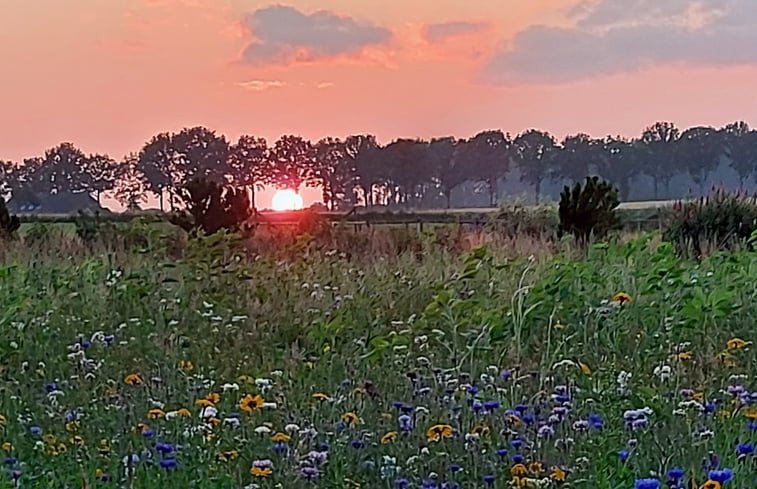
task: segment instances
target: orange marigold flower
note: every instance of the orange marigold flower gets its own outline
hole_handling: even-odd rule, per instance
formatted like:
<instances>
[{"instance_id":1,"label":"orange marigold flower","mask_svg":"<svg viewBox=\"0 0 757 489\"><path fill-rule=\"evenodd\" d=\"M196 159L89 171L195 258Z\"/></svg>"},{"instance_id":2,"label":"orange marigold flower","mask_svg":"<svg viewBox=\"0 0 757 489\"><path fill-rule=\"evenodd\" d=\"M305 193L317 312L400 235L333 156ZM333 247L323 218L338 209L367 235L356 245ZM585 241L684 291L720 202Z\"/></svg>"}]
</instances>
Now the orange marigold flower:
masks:
<instances>
[{"instance_id":1,"label":"orange marigold flower","mask_svg":"<svg viewBox=\"0 0 757 489\"><path fill-rule=\"evenodd\" d=\"M518 426L522 424L522 423L521 419L516 415L514 414L510 414L506 416L506 418L507 422L514 426Z\"/></svg>"},{"instance_id":2,"label":"orange marigold flower","mask_svg":"<svg viewBox=\"0 0 757 489\"><path fill-rule=\"evenodd\" d=\"M178 365L178 369L186 371L190 371L194 369L193 363L191 361L187 360L181 360Z\"/></svg>"},{"instance_id":3,"label":"orange marigold flower","mask_svg":"<svg viewBox=\"0 0 757 489\"><path fill-rule=\"evenodd\" d=\"M239 455L237 450L232 449L230 450L226 450L219 453L218 457L217 457L219 461L226 462L236 459Z\"/></svg>"},{"instance_id":4,"label":"orange marigold flower","mask_svg":"<svg viewBox=\"0 0 757 489\"><path fill-rule=\"evenodd\" d=\"M550 475L550 479L557 482L562 482L566 480L567 476L567 475L566 471L559 467L553 467L553 468Z\"/></svg>"},{"instance_id":5,"label":"orange marigold flower","mask_svg":"<svg viewBox=\"0 0 757 489\"><path fill-rule=\"evenodd\" d=\"M679 352L677 356L679 360L690 360L692 357L693 356L691 352L689 352L683 351L685 352Z\"/></svg>"},{"instance_id":6,"label":"orange marigold flower","mask_svg":"<svg viewBox=\"0 0 757 489\"><path fill-rule=\"evenodd\" d=\"M253 396L248 394L242 398L239 403L240 409L246 412L250 413L257 410L261 409L265 401L262 396L258 395Z\"/></svg>"},{"instance_id":7,"label":"orange marigold flower","mask_svg":"<svg viewBox=\"0 0 757 489\"><path fill-rule=\"evenodd\" d=\"M147 415L148 419L156 419L165 417L165 412L160 409L152 409L148 411Z\"/></svg>"},{"instance_id":8,"label":"orange marigold flower","mask_svg":"<svg viewBox=\"0 0 757 489\"><path fill-rule=\"evenodd\" d=\"M269 467L252 467L250 471L251 475L255 476L256 477L267 477L271 475L273 470Z\"/></svg>"},{"instance_id":9,"label":"orange marigold flower","mask_svg":"<svg viewBox=\"0 0 757 489\"><path fill-rule=\"evenodd\" d=\"M176 411L176 413L177 415L183 417L191 417L191 414L189 410L185 408L181 408Z\"/></svg>"},{"instance_id":10,"label":"orange marigold flower","mask_svg":"<svg viewBox=\"0 0 757 489\"><path fill-rule=\"evenodd\" d=\"M632 297L628 294L624 292L619 292L614 295L612 301L618 303L621 305L632 302Z\"/></svg>"},{"instance_id":11,"label":"orange marigold flower","mask_svg":"<svg viewBox=\"0 0 757 489\"><path fill-rule=\"evenodd\" d=\"M529 466L529 471L533 474L540 474L544 471L544 467L542 463L538 461L534 461L536 462L532 462Z\"/></svg>"},{"instance_id":12,"label":"orange marigold flower","mask_svg":"<svg viewBox=\"0 0 757 489\"><path fill-rule=\"evenodd\" d=\"M747 343L742 339L738 338L733 338L727 341L727 345L728 349L735 350L741 349L745 347Z\"/></svg>"},{"instance_id":13,"label":"orange marigold flower","mask_svg":"<svg viewBox=\"0 0 757 489\"><path fill-rule=\"evenodd\" d=\"M516 464L511 467L510 471L512 476L519 476L521 477L527 475L528 471L525 465L521 463L517 464Z\"/></svg>"},{"instance_id":14,"label":"orange marigold flower","mask_svg":"<svg viewBox=\"0 0 757 489\"><path fill-rule=\"evenodd\" d=\"M757 407L749 407L744 410L744 416L749 419L752 420L757 420Z\"/></svg>"},{"instance_id":15,"label":"orange marigold flower","mask_svg":"<svg viewBox=\"0 0 757 489\"><path fill-rule=\"evenodd\" d=\"M217 393L213 392L208 394L205 398L206 399L212 402L214 405L220 402L220 395Z\"/></svg>"},{"instance_id":16,"label":"orange marigold flower","mask_svg":"<svg viewBox=\"0 0 757 489\"><path fill-rule=\"evenodd\" d=\"M139 374L134 373L128 375L124 378L124 382L128 385L138 385L142 384L142 380Z\"/></svg>"},{"instance_id":17,"label":"orange marigold flower","mask_svg":"<svg viewBox=\"0 0 757 489\"><path fill-rule=\"evenodd\" d=\"M450 425L444 424L438 424L431 427L427 430L426 436L429 441L438 441L444 438L450 438L453 434L453 429Z\"/></svg>"},{"instance_id":18,"label":"orange marigold flower","mask_svg":"<svg viewBox=\"0 0 757 489\"><path fill-rule=\"evenodd\" d=\"M353 412L347 412L342 415L342 420L349 425L357 425L359 422L359 417Z\"/></svg>"},{"instance_id":19,"label":"orange marigold flower","mask_svg":"<svg viewBox=\"0 0 757 489\"><path fill-rule=\"evenodd\" d=\"M280 443L285 443L289 441L290 441L290 436L286 434L281 432L276 432L278 433L274 434L271 438L273 442Z\"/></svg>"},{"instance_id":20,"label":"orange marigold flower","mask_svg":"<svg viewBox=\"0 0 757 489\"><path fill-rule=\"evenodd\" d=\"M381 444L388 444L394 441L395 441L399 434L395 431L390 431L392 432L388 432L382 436L381 440Z\"/></svg>"},{"instance_id":21,"label":"orange marigold flower","mask_svg":"<svg viewBox=\"0 0 757 489\"><path fill-rule=\"evenodd\" d=\"M324 402L329 400L329 396L323 393L314 393L312 396L312 398L318 401Z\"/></svg>"},{"instance_id":22,"label":"orange marigold flower","mask_svg":"<svg viewBox=\"0 0 757 489\"><path fill-rule=\"evenodd\" d=\"M470 433L474 435L480 436L484 436L488 434L489 432L489 428L485 425L481 424L483 425L478 425L473 428Z\"/></svg>"},{"instance_id":23,"label":"orange marigold flower","mask_svg":"<svg viewBox=\"0 0 757 489\"><path fill-rule=\"evenodd\" d=\"M198 399L194 402L196 406L205 408L206 407L215 407L213 402L207 399L203 398L202 399Z\"/></svg>"},{"instance_id":24,"label":"orange marigold flower","mask_svg":"<svg viewBox=\"0 0 757 489\"><path fill-rule=\"evenodd\" d=\"M712 480L708 480L703 484L702 489L721 489L721 485L719 482Z\"/></svg>"}]
</instances>

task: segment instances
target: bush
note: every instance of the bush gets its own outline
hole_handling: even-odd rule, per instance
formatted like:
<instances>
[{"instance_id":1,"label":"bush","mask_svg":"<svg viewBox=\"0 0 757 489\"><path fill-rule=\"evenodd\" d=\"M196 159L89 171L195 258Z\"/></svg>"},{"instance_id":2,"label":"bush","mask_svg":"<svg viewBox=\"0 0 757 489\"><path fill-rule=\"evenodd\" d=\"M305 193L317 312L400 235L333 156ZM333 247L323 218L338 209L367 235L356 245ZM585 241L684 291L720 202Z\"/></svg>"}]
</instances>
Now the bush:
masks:
<instances>
[{"instance_id":1,"label":"bush","mask_svg":"<svg viewBox=\"0 0 757 489\"><path fill-rule=\"evenodd\" d=\"M579 182L571 189L566 185L562 191L558 211L559 221L558 236L565 234L571 234L584 243L592 236L601 238L605 236L612 230L620 228L620 220L615 212L619 204L618 195L618 189L611 184L596 177L587 177L584 187Z\"/></svg>"},{"instance_id":2,"label":"bush","mask_svg":"<svg viewBox=\"0 0 757 489\"><path fill-rule=\"evenodd\" d=\"M721 190L716 190L710 196L687 202L678 202L662 216L665 224L664 238L674 244L677 250L682 253L692 253L699 257L707 248L720 250L731 249L746 243L757 229L757 197L731 193Z\"/></svg>"},{"instance_id":3,"label":"bush","mask_svg":"<svg viewBox=\"0 0 757 489\"><path fill-rule=\"evenodd\" d=\"M190 181L178 194L187 211L175 213L170 221L188 231L199 229L208 234L212 234L223 229L233 232L239 231L244 222L248 220L252 213L252 207L247 190L220 184L203 178Z\"/></svg>"},{"instance_id":4,"label":"bush","mask_svg":"<svg viewBox=\"0 0 757 489\"><path fill-rule=\"evenodd\" d=\"M9 239L15 236L16 233L20 227L20 221L18 217L9 213L4 197L0 196L0 239Z\"/></svg>"}]
</instances>

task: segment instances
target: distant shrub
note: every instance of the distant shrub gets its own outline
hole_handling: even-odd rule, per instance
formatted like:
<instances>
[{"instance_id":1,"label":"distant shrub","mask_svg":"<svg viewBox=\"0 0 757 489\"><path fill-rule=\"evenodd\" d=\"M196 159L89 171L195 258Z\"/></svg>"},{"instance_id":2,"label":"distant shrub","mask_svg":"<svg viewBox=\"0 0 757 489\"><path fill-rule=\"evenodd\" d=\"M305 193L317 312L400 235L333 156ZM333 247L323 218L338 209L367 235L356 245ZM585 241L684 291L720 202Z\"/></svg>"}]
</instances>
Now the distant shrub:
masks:
<instances>
[{"instance_id":1,"label":"distant shrub","mask_svg":"<svg viewBox=\"0 0 757 489\"><path fill-rule=\"evenodd\" d=\"M548 206L541 206L535 207L529 206L513 205L502 209L492 221L487 224L488 228L500 236L511 237L525 236L550 239L554 238L557 228L557 218L555 214L554 209Z\"/></svg>"},{"instance_id":2,"label":"distant shrub","mask_svg":"<svg viewBox=\"0 0 757 489\"><path fill-rule=\"evenodd\" d=\"M4 197L0 196L0 239L8 239L14 237L20 226L20 221L18 217L14 215L11 215L7 208Z\"/></svg>"},{"instance_id":3,"label":"distant shrub","mask_svg":"<svg viewBox=\"0 0 757 489\"><path fill-rule=\"evenodd\" d=\"M570 234L576 237L580 242L586 242L591 236L602 238L609 232L620 227L620 220L616 212L619 203L618 196L618 189L611 184L596 177L587 177L583 186L577 182L572 189L566 185L561 193L558 211L559 222L558 235Z\"/></svg>"},{"instance_id":4,"label":"distant shrub","mask_svg":"<svg viewBox=\"0 0 757 489\"><path fill-rule=\"evenodd\" d=\"M715 190L710 196L687 202L678 202L669 210L664 213L663 218L665 225L664 238L674 244L679 252L700 255L708 249L727 250L745 244L757 230L757 197L731 193L721 190Z\"/></svg>"},{"instance_id":5,"label":"distant shrub","mask_svg":"<svg viewBox=\"0 0 757 489\"><path fill-rule=\"evenodd\" d=\"M252 206L246 189L233 187L202 178L191 181L179 191L179 197L185 207L185 211L174 213L170 221L188 231L199 229L208 234L212 234L220 230L227 230L233 232L240 230L244 222L248 220L252 213Z\"/></svg>"}]
</instances>

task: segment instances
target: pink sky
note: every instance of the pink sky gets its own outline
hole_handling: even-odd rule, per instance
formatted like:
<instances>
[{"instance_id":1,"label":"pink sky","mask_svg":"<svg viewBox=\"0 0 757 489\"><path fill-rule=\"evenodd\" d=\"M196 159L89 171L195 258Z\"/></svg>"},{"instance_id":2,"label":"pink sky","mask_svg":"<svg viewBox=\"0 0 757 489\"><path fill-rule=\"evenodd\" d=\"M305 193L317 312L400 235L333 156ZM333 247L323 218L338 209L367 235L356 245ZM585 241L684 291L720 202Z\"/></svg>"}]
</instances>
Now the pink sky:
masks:
<instances>
[{"instance_id":1,"label":"pink sky","mask_svg":"<svg viewBox=\"0 0 757 489\"><path fill-rule=\"evenodd\" d=\"M138 148L156 132L203 124L233 139L246 132L272 140L287 132L314 138L372 132L383 142L399 137L470 136L483 129L498 128L514 133L536 126L560 137L579 130L599 137L610 133L634 136L655 120L670 120L683 127L702 124L721 125L740 119L757 124L757 57L753 25L757 20L755 0L668 0L662 3L650 0L292 0L278 4L252 0L38 0L0 2L0 59L4 63L0 86L0 159L21 160L63 141L71 141L87 152L103 152L118 158Z\"/></svg>"}]
</instances>

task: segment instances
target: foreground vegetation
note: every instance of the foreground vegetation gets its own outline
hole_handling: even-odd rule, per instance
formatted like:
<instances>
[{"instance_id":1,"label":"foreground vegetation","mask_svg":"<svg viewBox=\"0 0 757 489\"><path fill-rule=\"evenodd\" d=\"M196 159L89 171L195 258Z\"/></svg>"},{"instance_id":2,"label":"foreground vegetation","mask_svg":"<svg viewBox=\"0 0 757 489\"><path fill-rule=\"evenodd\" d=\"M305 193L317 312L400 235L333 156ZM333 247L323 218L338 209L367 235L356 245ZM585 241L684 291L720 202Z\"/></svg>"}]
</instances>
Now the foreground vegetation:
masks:
<instances>
[{"instance_id":1,"label":"foreground vegetation","mask_svg":"<svg viewBox=\"0 0 757 489\"><path fill-rule=\"evenodd\" d=\"M246 244L225 234L186 241L180 250L166 245L167 240L149 233L137 247L102 252L95 248L49 251L46 240L6 244L0 275L2 388L0 402L5 477L0 487L287 487L366 487L405 488L542 487L609 488L656 487L654 480L672 487L749 487L755 483L757 423L753 342L757 307L757 253L746 248L691 260L676 255L673 246L650 234L580 250L546 244L536 256L511 252L515 244L500 241L464 252L425 238L403 251L398 248L370 257L322 247L306 234L277 249L252 254ZM521 247L536 252L535 240Z\"/></svg>"}]
</instances>

